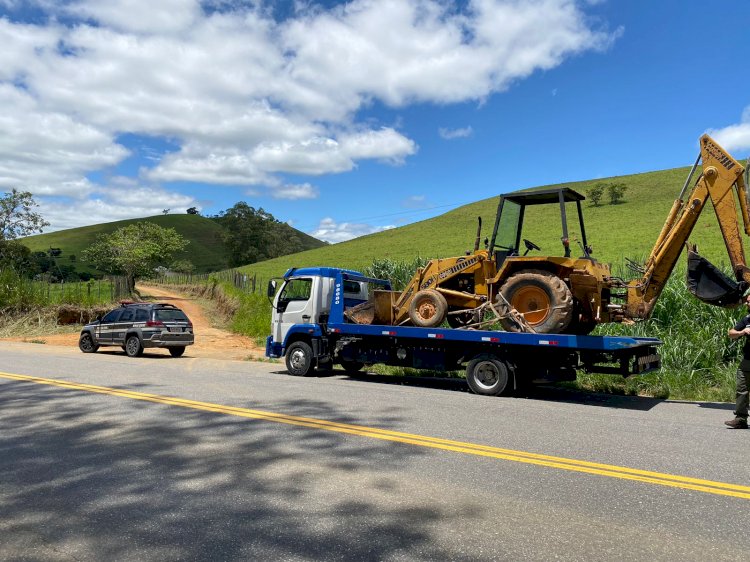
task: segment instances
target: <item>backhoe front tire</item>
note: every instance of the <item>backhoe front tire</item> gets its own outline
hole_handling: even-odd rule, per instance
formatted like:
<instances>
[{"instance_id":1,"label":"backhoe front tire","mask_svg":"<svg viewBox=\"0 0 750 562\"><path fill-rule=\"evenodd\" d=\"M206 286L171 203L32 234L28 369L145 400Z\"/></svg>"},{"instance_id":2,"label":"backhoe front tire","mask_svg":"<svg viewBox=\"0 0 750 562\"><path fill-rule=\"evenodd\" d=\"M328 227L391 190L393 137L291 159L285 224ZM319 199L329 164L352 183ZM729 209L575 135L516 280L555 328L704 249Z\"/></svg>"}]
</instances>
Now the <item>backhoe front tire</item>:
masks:
<instances>
[{"instance_id":1,"label":"backhoe front tire","mask_svg":"<svg viewBox=\"0 0 750 562\"><path fill-rule=\"evenodd\" d=\"M445 319L448 307L445 297L437 291L432 289L420 290L415 294L409 307L409 318L415 326L424 327L435 327L440 325Z\"/></svg>"},{"instance_id":2,"label":"backhoe front tire","mask_svg":"<svg viewBox=\"0 0 750 562\"><path fill-rule=\"evenodd\" d=\"M513 275L502 285L500 292L513 308L523 315L525 320L536 333L563 333L570 324L573 318L574 303L571 292L562 279L549 272L541 270L526 270ZM521 327L510 318L504 318L500 321L505 330L511 332L521 332Z\"/></svg>"}]
</instances>

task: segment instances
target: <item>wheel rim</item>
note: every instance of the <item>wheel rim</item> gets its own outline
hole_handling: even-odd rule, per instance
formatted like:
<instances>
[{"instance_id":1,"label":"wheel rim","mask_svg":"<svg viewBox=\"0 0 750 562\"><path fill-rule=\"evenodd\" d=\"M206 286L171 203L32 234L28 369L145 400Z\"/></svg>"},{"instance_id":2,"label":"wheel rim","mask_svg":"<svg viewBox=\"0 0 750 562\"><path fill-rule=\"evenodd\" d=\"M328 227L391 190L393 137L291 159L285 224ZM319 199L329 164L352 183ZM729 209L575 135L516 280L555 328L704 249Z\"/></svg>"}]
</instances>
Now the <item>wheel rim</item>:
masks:
<instances>
[{"instance_id":1,"label":"wheel rim","mask_svg":"<svg viewBox=\"0 0 750 562\"><path fill-rule=\"evenodd\" d=\"M485 361L476 366L475 373L476 385L485 390L489 390L498 384L500 377L500 371L494 363L490 361Z\"/></svg>"},{"instance_id":2,"label":"wheel rim","mask_svg":"<svg viewBox=\"0 0 750 562\"><path fill-rule=\"evenodd\" d=\"M126 347L127 345L127 352L132 355L133 354L137 353L139 345L137 338L130 338L127 342Z\"/></svg>"},{"instance_id":3,"label":"wheel rim","mask_svg":"<svg viewBox=\"0 0 750 562\"><path fill-rule=\"evenodd\" d=\"M87 335L81 338L80 346L86 351L89 351L93 349L93 342L92 338L88 335Z\"/></svg>"},{"instance_id":4,"label":"wheel rim","mask_svg":"<svg viewBox=\"0 0 750 562\"><path fill-rule=\"evenodd\" d=\"M437 313L437 309L434 303L430 299L425 299L418 303L416 310L417 314L424 320L429 320L433 318Z\"/></svg>"},{"instance_id":5,"label":"wheel rim","mask_svg":"<svg viewBox=\"0 0 750 562\"><path fill-rule=\"evenodd\" d=\"M299 349L295 349L291 355L290 362L293 368L296 370L303 369L306 362L306 357L305 352Z\"/></svg>"},{"instance_id":6,"label":"wheel rim","mask_svg":"<svg viewBox=\"0 0 750 562\"><path fill-rule=\"evenodd\" d=\"M511 300L511 304L518 312L522 313L526 321L533 326L541 323L545 321L550 313L551 302L548 294L541 288L534 286L525 286L516 291Z\"/></svg>"}]
</instances>

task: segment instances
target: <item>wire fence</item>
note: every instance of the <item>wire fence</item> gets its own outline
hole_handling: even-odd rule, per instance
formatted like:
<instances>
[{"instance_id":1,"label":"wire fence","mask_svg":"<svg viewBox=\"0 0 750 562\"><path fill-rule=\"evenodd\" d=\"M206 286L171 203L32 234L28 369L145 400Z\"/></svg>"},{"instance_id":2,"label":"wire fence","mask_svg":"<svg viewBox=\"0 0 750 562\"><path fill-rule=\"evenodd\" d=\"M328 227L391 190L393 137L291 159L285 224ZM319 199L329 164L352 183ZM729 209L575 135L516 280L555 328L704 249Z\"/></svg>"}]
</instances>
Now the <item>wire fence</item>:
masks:
<instances>
[{"instance_id":1,"label":"wire fence","mask_svg":"<svg viewBox=\"0 0 750 562\"><path fill-rule=\"evenodd\" d=\"M192 274L168 273L157 277L155 281L162 284L186 285L203 284L208 284L215 281L229 283L235 287L247 293L265 293L264 279L256 274L250 275L233 269L216 272L203 274Z\"/></svg>"},{"instance_id":2,"label":"wire fence","mask_svg":"<svg viewBox=\"0 0 750 562\"><path fill-rule=\"evenodd\" d=\"M122 276L109 276L102 279L82 282L54 282L42 280L34 280L23 278L11 270L0 270L0 307L25 307L31 305L38 305L43 306L61 304L86 305L107 304L130 296L126 278Z\"/></svg>"}]
</instances>

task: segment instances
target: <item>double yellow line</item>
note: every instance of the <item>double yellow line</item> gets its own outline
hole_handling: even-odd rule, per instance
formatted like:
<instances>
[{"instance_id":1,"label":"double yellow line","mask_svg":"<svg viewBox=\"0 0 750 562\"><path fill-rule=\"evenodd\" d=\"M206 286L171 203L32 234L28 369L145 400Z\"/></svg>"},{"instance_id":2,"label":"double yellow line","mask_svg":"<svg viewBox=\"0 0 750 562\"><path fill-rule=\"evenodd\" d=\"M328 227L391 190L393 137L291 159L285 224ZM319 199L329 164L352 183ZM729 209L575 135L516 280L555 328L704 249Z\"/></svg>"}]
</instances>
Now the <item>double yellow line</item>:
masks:
<instances>
[{"instance_id":1,"label":"double yellow line","mask_svg":"<svg viewBox=\"0 0 750 562\"><path fill-rule=\"evenodd\" d=\"M618 466L462 442L349 424L203 402L59 380L0 372L0 378L53 386L73 390L95 393L216 413L285 424L431 448L478 456L511 461L565 470L634 481L750 500L750 486L745 486Z\"/></svg>"}]
</instances>

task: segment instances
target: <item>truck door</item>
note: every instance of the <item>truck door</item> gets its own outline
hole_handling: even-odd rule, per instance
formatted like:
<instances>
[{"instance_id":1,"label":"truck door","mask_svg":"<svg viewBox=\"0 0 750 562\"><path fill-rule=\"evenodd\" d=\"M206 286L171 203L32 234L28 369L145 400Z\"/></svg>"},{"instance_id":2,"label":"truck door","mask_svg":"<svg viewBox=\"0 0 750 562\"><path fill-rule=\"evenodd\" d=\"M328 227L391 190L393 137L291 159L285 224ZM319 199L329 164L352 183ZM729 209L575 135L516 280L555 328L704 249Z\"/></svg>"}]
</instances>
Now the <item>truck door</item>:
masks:
<instances>
[{"instance_id":1,"label":"truck door","mask_svg":"<svg viewBox=\"0 0 750 562\"><path fill-rule=\"evenodd\" d=\"M277 306L277 314L274 315L273 326L274 341L283 342L290 327L296 324L310 324L315 322L314 313L314 299L312 299L313 278L307 277L289 279L282 288L279 295Z\"/></svg>"}]
</instances>

